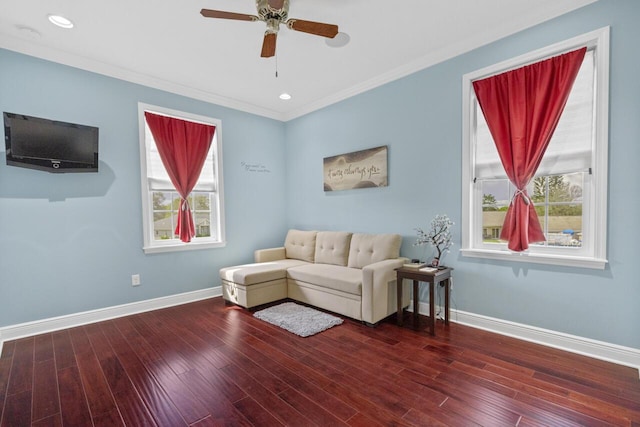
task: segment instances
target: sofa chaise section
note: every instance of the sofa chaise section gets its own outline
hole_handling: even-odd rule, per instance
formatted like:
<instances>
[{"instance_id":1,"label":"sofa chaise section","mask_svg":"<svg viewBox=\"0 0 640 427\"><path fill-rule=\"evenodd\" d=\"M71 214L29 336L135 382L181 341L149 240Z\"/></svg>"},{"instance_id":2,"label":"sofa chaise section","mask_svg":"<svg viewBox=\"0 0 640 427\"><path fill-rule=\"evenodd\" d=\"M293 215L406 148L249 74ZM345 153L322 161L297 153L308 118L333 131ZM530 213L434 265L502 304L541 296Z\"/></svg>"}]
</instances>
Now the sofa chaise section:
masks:
<instances>
[{"instance_id":1,"label":"sofa chaise section","mask_svg":"<svg viewBox=\"0 0 640 427\"><path fill-rule=\"evenodd\" d=\"M303 264L303 261L288 259L283 259L266 262L248 264L224 268L219 271L222 283L223 298L227 301L248 308L257 306L281 299L287 298L287 268Z\"/></svg>"}]
</instances>

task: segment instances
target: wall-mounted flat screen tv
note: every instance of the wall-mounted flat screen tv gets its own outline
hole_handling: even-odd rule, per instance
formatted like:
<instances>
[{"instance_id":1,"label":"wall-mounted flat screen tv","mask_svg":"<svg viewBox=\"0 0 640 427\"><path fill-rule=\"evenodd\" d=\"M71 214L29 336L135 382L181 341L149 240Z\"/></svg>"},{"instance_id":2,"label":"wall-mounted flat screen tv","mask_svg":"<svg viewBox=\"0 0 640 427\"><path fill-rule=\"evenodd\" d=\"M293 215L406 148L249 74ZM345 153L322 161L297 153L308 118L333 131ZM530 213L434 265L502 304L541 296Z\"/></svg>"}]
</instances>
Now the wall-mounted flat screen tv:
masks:
<instances>
[{"instance_id":1,"label":"wall-mounted flat screen tv","mask_svg":"<svg viewBox=\"0 0 640 427\"><path fill-rule=\"evenodd\" d=\"M98 128L89 126L64 122L18 114L3 112L4 123L6 154L6 161L7 165L40 170L57 173L74 172L98 172Z\"/></svg>"}]
</instances>

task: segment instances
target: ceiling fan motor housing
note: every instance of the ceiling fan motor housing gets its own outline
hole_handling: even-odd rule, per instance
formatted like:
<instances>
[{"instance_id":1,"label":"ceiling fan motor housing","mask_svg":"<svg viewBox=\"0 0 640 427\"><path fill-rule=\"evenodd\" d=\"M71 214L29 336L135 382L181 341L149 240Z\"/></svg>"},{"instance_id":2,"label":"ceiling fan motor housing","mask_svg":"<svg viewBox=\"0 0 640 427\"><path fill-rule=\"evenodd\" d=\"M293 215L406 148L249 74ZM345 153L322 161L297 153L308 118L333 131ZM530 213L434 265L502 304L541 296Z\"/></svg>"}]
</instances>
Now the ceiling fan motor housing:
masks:
<instances>
[{"instance_id":1,"label":"ceiling fan motor housing","mask_svg":"<svg viewBox=\"0 0 640 427\"><path fill-rule=\"evenodd\" d=\"M278 25L286 21L288 17L289 6L290 0L282 0L282 7L278 9L271 6L269 0L256 0L256 6L260 19L268 23L269 25L269 29L273 30L272 26L273 26L272 22L275 21ZM275 30L277 33L277 25Z\"/></svg>"}]
</instances>

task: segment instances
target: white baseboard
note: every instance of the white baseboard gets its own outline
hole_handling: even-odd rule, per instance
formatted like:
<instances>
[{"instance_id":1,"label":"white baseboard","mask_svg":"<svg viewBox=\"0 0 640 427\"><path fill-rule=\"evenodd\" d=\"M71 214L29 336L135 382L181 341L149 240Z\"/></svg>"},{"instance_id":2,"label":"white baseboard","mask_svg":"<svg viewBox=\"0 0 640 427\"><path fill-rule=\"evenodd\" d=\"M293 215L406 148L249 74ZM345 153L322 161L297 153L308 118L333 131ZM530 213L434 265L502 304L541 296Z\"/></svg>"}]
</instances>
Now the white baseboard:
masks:
<instances>
[{"instance_id":1,"label":"white baseboard","mask_svg":"<svg viewBox=\"0 0 640 427\"><path fill-rule=\"evenodd\" d=\"M464 325L539 344L598 359L638 369L640 378L640 350L550 330L499 319L458 310L450 310L450 321ZM428 316L429 310L429 303L419 302L419 313ZM444 307L436 306L436 313L444 313ZM409 309L413 307L412 301Z\"/></svg>"},{"instance_id":2,"label":"white baseboard","mask_svg":"<svg viewBox=\"0 0 640 427\"><path fill-rule=\"evenodd\" d=\"M3 342L7 341L54 331L88 324L134 314L202 300L222 295L221 287L216 287L147 300L99 309L62 316L19 324L0 328L0 355L2 351Z\"/></svg>"}]
</instances>

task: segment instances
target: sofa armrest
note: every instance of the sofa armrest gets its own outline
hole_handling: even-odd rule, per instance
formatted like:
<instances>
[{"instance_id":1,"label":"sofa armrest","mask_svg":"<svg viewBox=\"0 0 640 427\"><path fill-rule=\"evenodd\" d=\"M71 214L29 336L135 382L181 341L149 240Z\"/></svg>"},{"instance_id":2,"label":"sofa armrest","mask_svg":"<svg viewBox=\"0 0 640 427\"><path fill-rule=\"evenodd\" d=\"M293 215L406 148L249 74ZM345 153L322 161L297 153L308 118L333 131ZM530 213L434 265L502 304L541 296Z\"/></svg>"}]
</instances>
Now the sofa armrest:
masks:
<instances>
[{"instance_id":1,"label":"sofa armrest","mask_svg":"<svg viewBox=\"0 0 640 427\"><path fill-rule=\"evenodd\" d=\"M262 249L254 251L254 259L256 263L274 261L279 260L286 259L285 251L285 247L278 247L276 248Z\"/></svg>"},{"instance_id":2,"label":"sofa armrest","mask_svg":"<svg viewBox=\"0 0 640 427\"><path fill-rule=\"evenodd\" d=\"M396 273L395 269L400 268L407 261L405 257L385 260L368 265L362 268L363 275L362 290L362 320L369 323L374 324L388 316L397 310L396 299L397 291L395 282L396 280ZM403 291L403 296L406 297L408 293Z\"/></svg>"}]
</instances>

